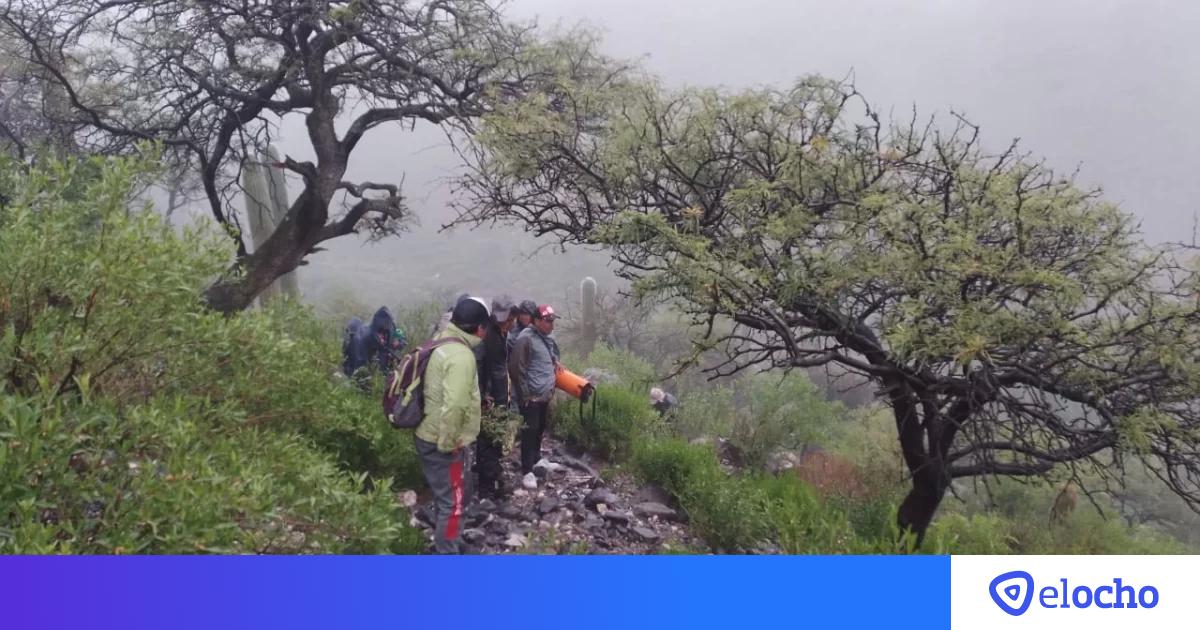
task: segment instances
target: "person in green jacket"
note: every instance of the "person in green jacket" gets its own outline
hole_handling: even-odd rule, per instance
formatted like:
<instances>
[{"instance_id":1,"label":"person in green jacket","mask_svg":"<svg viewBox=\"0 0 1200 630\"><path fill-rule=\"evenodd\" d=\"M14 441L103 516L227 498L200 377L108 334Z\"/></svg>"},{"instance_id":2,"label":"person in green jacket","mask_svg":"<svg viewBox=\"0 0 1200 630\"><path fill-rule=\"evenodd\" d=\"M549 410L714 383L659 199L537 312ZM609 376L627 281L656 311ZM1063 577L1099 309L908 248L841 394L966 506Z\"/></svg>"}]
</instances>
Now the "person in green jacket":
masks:
<instances>
[{"instance_id":1,"label":"person in green jacket","mask_svg":"<svg viewBox=\"0 0 1200 630\"><path fill-rule=\"evenodd\" d=\"M462 549L460 538L464 509L467 499L465 477L470 469L471 447L479 435L481 419L481 402L474 348L485 337L489 315L487 305L477 297L459 301L453 309L449 325L434 338L456 338L460 343L448 343L437 348L430 356L424 373L424 416L414 435L415 448L421 460L423 472L432 492L435 529L434 547L438 554L460 553Z\"/></svg>"}]
</instances>

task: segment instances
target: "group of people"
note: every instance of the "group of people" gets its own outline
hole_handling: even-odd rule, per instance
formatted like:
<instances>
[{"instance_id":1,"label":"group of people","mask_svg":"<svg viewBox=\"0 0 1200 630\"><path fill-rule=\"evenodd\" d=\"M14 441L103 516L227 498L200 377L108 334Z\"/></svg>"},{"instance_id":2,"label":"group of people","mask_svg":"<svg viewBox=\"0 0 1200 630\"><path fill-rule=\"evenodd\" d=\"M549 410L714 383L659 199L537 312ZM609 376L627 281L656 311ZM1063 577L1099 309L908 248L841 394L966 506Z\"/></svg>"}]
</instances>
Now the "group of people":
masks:
<instances>
[{"instance_id":1,"label":"group of people","mask_svg":"<svg viewBox=\"0 0 1200 630\"><path fill-rule=\"evenodd\" d=\"M534 472L540 453L560 359L559 348L552 335L557 317L553 307L528 300L515 305L508 296L495 297L490 305L482 299L463 294L448 311L448 315L436 328L434 340L452 338L462 342L441 345L431 353L425 368L424 385L425 396L423 420L415 432L415 443L425 477L434 497L435 548L438 553L461 552L462 519L468 495L468 477L473 469L479 478L475 488L482 497L499 498L506 494L501 467L504 446L493 436L479 433L483 415L495 408L514 408L523 416L519 433L522 486L533 491L539 484Z\"/></svg>"},{"instance_id":2,"label":"group of people","mask_svg":"<svg viewBox=\"0 0 1200 630\"><path fill-rule=\"evenodd\" d=\"M527 300L515 304L507 295L494 298L490 304L483 299L462 293L434 326L432 340L444 340L429 353L423 376L424 410L414 438L423 473L433 495L434 547L438 553L461 553L462 518L473 486L479 496L498 500L509 494L500 468L505 446L494 436L480 431L483 415L493 410L506 408L518 411L522 418L518 436L522 487L535 491L540 480L533 470L538 463L560 365L560 350L553 336L557 315L552 306ZM376 312L369 327L355 317L347 326L343 350L345 375L358 377L376 361L384 372L397 360L407 341L386 306ZM650 394L651 404L663 415L678 404L673 396L655 387ZM477 477L476 485L468 482L473 471Z\"/></svg>"}]
</instances>

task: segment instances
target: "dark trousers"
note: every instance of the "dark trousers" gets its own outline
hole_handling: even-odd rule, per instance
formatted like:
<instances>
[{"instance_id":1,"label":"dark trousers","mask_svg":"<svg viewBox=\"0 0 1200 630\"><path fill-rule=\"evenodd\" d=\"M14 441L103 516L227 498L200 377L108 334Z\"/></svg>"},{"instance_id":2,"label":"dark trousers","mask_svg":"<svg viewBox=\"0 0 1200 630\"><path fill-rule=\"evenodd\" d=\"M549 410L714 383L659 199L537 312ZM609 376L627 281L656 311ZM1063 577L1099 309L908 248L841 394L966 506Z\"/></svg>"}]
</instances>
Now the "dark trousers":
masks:
<instances>
[{"instance_id":1,"label":"dark trousers","mask_svg":"<svg viewBox=\"0 0 1200 630\"><path fill-rule=\"evenodd\" d=\"M420 458L424 475L433 495L433 515L435 523L435 534L434 543L436 552L440 554L452 554L461 553L461 534L464 510L469 497L464 472L469 470L471 447L457 449L451 453L442 453L435 444L414 437L416 451Z\"/></svg>"},{"instance_id":2,"label":"dark trousers","mask_svg":"<svg viewBox=\"0 0 1200 630\"><path fill-rule=\"evenodd\" d=\"M502 474L501 460L503 456L503 446L486 435L481 434L476 444L476 470L478 474L478 496L490 496L494 498L500 489Z\"/></svg>"},{"instance_id":3,"label":"dark trousers","mask_svg":"<svg viewBox=\"0 0 1200 630\"><path fill-rule=\"evenodd\" d=\"M542 439L546 426L548 411L548 402L544 401L528 402L521 406L523 421L520 433L521 464L522 474L532 472L534 466L540 458L540 452Z\"/></svg>"}]
</instances>

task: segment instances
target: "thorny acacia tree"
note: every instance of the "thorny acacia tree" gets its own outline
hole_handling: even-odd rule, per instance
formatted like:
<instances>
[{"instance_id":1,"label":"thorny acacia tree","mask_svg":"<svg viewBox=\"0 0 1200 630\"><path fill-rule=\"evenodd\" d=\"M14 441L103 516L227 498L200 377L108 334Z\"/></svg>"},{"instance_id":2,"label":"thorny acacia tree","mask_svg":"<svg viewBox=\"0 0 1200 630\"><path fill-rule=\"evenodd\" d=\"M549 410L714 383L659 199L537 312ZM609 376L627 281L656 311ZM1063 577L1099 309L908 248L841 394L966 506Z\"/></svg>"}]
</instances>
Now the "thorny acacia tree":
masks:
<instances>
[{"instance_id":1,"label":"thorny acacia tree","mask_svg":"<svg viewBox=\"0 0 1200 630\"><path fill-rule=\"evenodd\" d=\"M1091 468L1106 482L1120 480L1122 461L1133 456L1194 507L1200 499L1200 318L1196 273L1177 249L1144 246L1130 217L1016 150L985 154L975 127L958 117L948 129L929 123L884 123L851 86L813 77L786 91L664 93L654 86L564 83L552 97L567 104L556 111L518 103L490 116L468 152L476 167L463 181L459 222L506 221L570 243L608 244L623 275L644 295L675 299L705 334L696 345L723 348L728 360L709 371L715 376L743 369L836 366L872 380L891 408L912 487L898 510L898 523L921 539L953 479L1000 475L1026 477Z\"/></svg>"},{"instance_id":2,"label":"thorny acacia tree","mask_svg":"<svg viewBox=\"0 0 1200 630\"><path fill-rule=\"evenodd\" d=\"M354 0L347 2L320 0L4 0L0 5L0 28L18 38L28 52L25 62L39 69L66 93L81 150L102 153L128 153L141 141L155 141L198 171L212 217L227 229L237 245L237 263L204 295L211 307L228 313L245 307L274 279L298 266L321 242L365 229L378 238L401 230L407 213L397 184L345 181L350 155L367 132L390 122L460 125L489 109L487 103L517 96L524 85L537 79L536 60L553 57L532 39L529 28L507 22L487 0ZM285 219L263 247L248 253L234 204L239 170L267 145L281 116L303 115L313 160L286 158L280 166L301 178L303 185Z\"/></svg>"}]
</instances>

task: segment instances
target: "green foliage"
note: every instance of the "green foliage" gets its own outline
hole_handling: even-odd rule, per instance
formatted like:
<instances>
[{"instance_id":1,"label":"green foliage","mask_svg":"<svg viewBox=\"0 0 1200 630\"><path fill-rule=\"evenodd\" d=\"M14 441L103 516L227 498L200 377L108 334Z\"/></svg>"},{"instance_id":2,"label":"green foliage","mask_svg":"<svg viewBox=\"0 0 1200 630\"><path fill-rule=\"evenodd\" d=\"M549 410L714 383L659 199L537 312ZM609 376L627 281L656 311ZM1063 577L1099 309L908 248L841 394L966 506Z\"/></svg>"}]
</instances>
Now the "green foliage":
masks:
<instances>
[{"instance_id":1,"label":"green foliage","mask_svg":"<svg viewBox=\"0 0 1200 630\"><path fill-rule=\"evenodd\" d=\"M732 433L732 426L736 413L733 388L729 386L711 384L705 388L696 389L680 396L680 406L675 410L672 425L677 435L687 440L703 437L728 436Z\"/></svg>"},{"instance_id":2,"label":"green foliage","mask_svg":"<svg viewBox=\"0 0 1200 630\"><path fill-rule=\"evenodd\" d=\"M648 402L649 389L656 380L654 368L644 359L632 353L613 348L603 343L593 350L585 361L574 353L565 352L561 360L570 370L580 373L588 368L598 368L617 377L621 385L631 388L637 388L644 393Z\"/></svg>"},{"instance_id":3,"label":"green foliage","mask_svg":"<svg viewBox=\"0 0 1200 630\"><path fill-rule=\"evenodd\" d=\"M1099 513L1093 504L1081 495L1078 506L1061 522L1050 522L1049 513L1058 492L1057 487L1041 482L1021 483L1011 480L998 480L985 487L965 488L960 491L963 501L950 503L931 529L932 549L953 549L957 553L1088 554L1173 554L1194 552L1185 542L1145 525L1131 525L1117 515L1107 495L1097 494L1093 497L1105 513Z\"/></svg>"},{"instance_id":4,"label":"green foliage","mask_svg":"<svg viewBox=\"0 0 1200 630\"><path fill-rule=\"evenodd\" d=\"M909 475L905 468L895 436L896 432L895 420L891 410L880 404L856 409L847 413L842 430L836 434L830 445L832 450L847 458L855 464L865 484L879 500L898 503L910 487L908 480Z\"/></svg>"},{"instance_id":5,"label":"green foliage","mask_svg":"<svg viewBox=\"0 0 1200 630\"><path fill-rule=\"evenodd\" d=\"M692 528L715 550L730 552L753 550L770 540L786 553L882 553L913 552L912 540L901 535L894 517L898 499L893 482L867 499L820 498L813 489L793 476L728 475L721 470L711 449L669 439L638 442L630 466L640 478L659 485L672 494L689 516ZM1052 494L1022 484L1008 484L998 490L999 507L964 511L962 506L952 506L930 528L922 553L1142 554L1186 553L1190 548L1168 536L1145 527L1128 527L1116 518L1105 518L1083 505L1063 523L1047 528L1046 514Z\"/></svg>"},{"instance_id":6,"label":"green foliage","mask_svg":"<svg viewBox=\"0 0 1200 630\"><path fill-rule=\"evenodd\" d=\"M765 478L757 483L766 491L768 499L767 519L774 531L780 547L788 553L828 553L834 551L849 553L861 551L864 545L862 541L880 535L882 531L860 531L853 527L846 513L821 500L812 488L791 476L776 478Z\"/></svg>"},{"instance_id":7,"label":"green foliage","mask_svg":"<svg viewBox=\"0 0 1200 630\"><path fill-rule=\"evenodd\" d=\"M635 450L631 462L633 469L648 482L656 484L676 496L683 496L694 478L705 474L709 468L717 468L715 457L711 450L703 447L689 445L679 440L667 439L639 444Z\"/></svg>"},{"instance_id":8,"label":"green foliage","mask_svg":"<svg viewBox=\"0 0 1200 630\"><path fill-rule=\"evenodd\" d=\"M778 449L793 450L806 443L828 444L842 427L845 411L840 403L827 401L813 383L801 371L782 375L761 374L750 377L744 403L735 414L730 436L735 445L741 448L750 467L760 468L771 452Z\"/></svg>"},{"instance_id":9,"label":"green foliage","mask_svg":"<svg viewBox=\"0 0 1200 630\"><path fill-rule=\"evenodd\" d=\"M231 251L215 234L192 230L177 235L152 212L128 210L138 180L151 175L151 160L52 162L38 169L22 170L5 213L0 238L0 283L0 386L12 393L32 394L44 390L64 391L82 386L77 380L86 374L88 386L98 391L121 387L139 388L162 379L161 360L196 349L213 318L199 312L199 292L227 264Z\"/></svg>"},{"instance_id":10,"label":"green foliage","mask_svg":"<svg viewBox=\"0 0 1200 630\"><path fill-rule=\"evenodd\" d=\"M896 530L890 521L886 524L866 520L854 521L852 508L862 509L855 504L838 505L824 501L807 485L791 475L775 478L756 475L727 475L719 466L712 451L706 447L689 445L679 440L662 440L639 444L632 461L633 468L643 479L659 485L673 494L687 513L694 531L716 550L732 552L753 550L773 541L786 553L864 553L896 550Z\"/></svg>"},{"instance_id":11,"label":"green foliage","mask_svg":"<svg viewBox=\"0 0 1200 630\"><path fill-rule=\"evenodd\" d=\"M937 520L927 533L926 549L932 553L939 554L953 553L964 554L981 554L986 555L1011 553L1011 540L1006 522L1001 516L982 514L967 516L959 514L946 514Z\"/></svg>"},{"instance_id":12,"label":"green foliage","mask_svg":"<svg viewBox=\"0 0 1200 630\"><path fill-rule=\"evenodd\" d=\"M4 397L0 417L0 498L15 509L0 516L0 553L306 553L412 553L423 549L419 535L407 527L397 510L386 479L364 494L360 489L365 475L339 470L332 459L299 432L247 426L244 412L232 404L213 404L195 397L157 397L146 403L117 405L95 399L84 405L15 396Z\"/></svg>"},{"instance_id":13,"label":"green foliage","mask_svg":"<svg viewBox=\"0 0 1200 630\"><path fill-rule=\"evenodd\" d=\"M648 399L640 390L634 390L617 385L600 385L595 393L595 414L592 418L592 402L585 403L581 419L579 402L573 398L559 397L553 409L555 431L597 455L607 458L621 458L628 456L636 439L652 431L658 420L657 414L649 404Z\"/></svg>"},{"instance_id":14,"label":"green foliage","mask_svg":"<svg viewBox=\"0 0 1200 630\"><path fill-rule=\"evenodd\" d=\"M562 396L557 397L553 410L555 431L594 453L607 458L624 458L630 454L632 445L638 437L659 431L658 416L650 404L648 395L650 384L654 382L654 370L646 361L632 354L602 344L592 351L586 361L572 353L564 353L562 361L570 370L580 373L589 368L597 368L618 378L617 384L599 384L596 392L595 415L593 420L591 400L585 404L581 420L578 400Z\"/></svg>"},{"instance_id":15,"label":"green foliage","mask_svg":"<svg viewBox=\"0 0 1200 630\"><path fill-rule=\"evenodd\" d=\"M1063 523L1048 527L1044 519L1008 518L999 513L948 513L939 518L929 530L925 549L931 553L984 554L1064 554L1087 555L1128 554L1187 554L1195 550L1164 534L1145 527L1129 527L1117 519L1105 518L1092 509L1083 509L1076 512Z\"/></svg>"},{"instance_id":16,"label":"green foliage","mask_svg":"<svg viewBox=\"0 0 1200 630\"><path fill-rule=\"evenodd\" d=\"M406 524L391 495L394 479L406 484L420 478L409 436L385 426L376 403L332 377L340 350L314 315L289 303L225 318L201 309L197 295L231 259L227 241L201 231L172 232L153 212L129 206L139 182L152 173L151 160L96 160L80 163L52 163L27 171L6 171L11 198L0 229L0 331L0 506L0 553L352 553L419 552L424 546L420 535Z\"/></svg>"},{"instance_id":17,"label":"green foliage","mask_svg":"<svg viewBox=\"0 0 1200 630\"><path fill-rule=\"evenodd\" d=\"M637 445L632 461L633 468L644 480L657 484L673 494L687 513L694 531L716 550L734 552L754 548L766 539L769 533L767 522L767 496L749 480L724 476L711 450L690 445L678 440L662 440Z\"/></svg>"},{"instance_id":18,"label":"green foliage","mask_svg":"<svg viewBox=\"0 0 1200 630\"><path fill-rule=\"evenodd\" d=\"M509 409L493 405L481 418L480 439L487 438L496 443L502 445L505 452L512 445L522 422L522 418L520 414Z\"/></svg>"},{"instance_id":19,"label":"green foliage","mask_svg":"<svg viewBox=\"0 0 1200 630\"><path fill-rule=\"evenodd\" d=\"M720 436L727 437L745 454L747 466L760 469L771 453L778 450L795 450L808 443L827 447L841 443L854 427L850 414L841 403L827 400L814 383L802 372L796 371L785 375L761 374L741 377L730 382L712 383L684 394L671 424L676 434L687 439Z\"/></svg>"}]
</instances>

